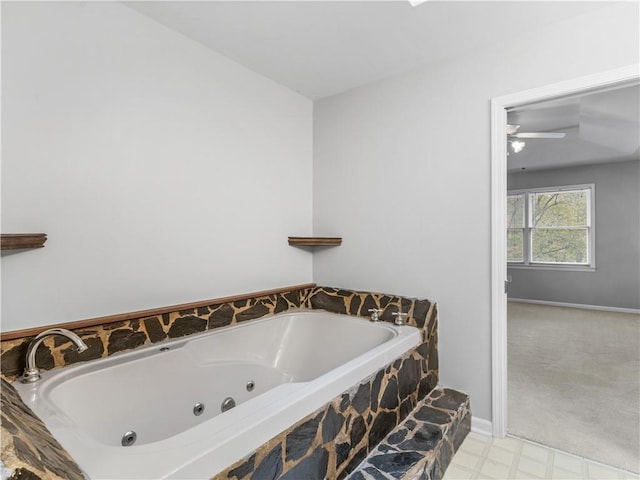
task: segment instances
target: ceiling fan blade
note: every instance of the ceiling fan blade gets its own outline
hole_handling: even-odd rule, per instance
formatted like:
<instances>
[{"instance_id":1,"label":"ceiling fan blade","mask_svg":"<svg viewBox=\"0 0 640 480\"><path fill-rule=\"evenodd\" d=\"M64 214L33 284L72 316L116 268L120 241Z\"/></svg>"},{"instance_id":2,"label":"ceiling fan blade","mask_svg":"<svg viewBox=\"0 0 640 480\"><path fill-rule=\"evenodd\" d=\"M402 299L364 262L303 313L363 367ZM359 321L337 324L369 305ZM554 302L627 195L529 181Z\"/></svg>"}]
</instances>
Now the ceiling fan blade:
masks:
<instances>
[{"instance_id":1,"label":"ceiling fan blade","mask_svg":"<svg viewBox=\"0 0 640 480\"><path fill-rule=\"evenodd\" d=\"M517 133L510 135L511 137L527 139L560 139L565 137L567 133L559 132L523 132L521 133Z\"/></svg>"}]
</instances>

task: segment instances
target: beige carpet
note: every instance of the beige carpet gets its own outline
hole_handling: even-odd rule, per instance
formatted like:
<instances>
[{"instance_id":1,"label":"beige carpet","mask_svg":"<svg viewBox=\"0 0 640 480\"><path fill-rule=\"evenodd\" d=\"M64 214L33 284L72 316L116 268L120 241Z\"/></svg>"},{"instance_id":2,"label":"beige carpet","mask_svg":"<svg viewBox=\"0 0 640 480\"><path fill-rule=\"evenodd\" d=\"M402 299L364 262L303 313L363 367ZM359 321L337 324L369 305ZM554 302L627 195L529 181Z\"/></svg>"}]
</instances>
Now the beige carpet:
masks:
<instances>
[{"instance_id":1,"label":"beige carpet","mask_svg":"<svg viewBox=\"0 0 640 480\"><path fill-rule=\"evenodd\" d=\"M638 474L640 467L640 315L508 302L508 433Z\"/></svg>"}]
</instances>

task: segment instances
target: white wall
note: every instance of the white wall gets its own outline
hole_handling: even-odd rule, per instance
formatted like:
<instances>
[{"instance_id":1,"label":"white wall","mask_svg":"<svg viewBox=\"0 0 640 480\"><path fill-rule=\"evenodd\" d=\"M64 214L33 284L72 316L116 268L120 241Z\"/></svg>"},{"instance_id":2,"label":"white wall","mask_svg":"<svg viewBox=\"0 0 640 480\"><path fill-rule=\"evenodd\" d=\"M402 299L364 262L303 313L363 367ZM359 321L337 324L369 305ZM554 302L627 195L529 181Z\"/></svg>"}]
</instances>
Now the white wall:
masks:
<instances>
[{"instance_id":1,"label":"white wall","mask_svg":"<svg viewBox=\"0 0 640 480\"><path fill-rule=\"evenodd\" d=\"M432 298L438 302L440 315L440 361L441 383L469 392L475 417L488 420L491 416L490 213L490 98L496 97L638 62L638 3L627 3L605 7L556 25L523 39L510 38L497 48L475 52L451 62L321 100L314 105L314 231L319 234L343 236L343 246L318 252L314 257L314 280L320 284Z\"/></svg>"},{"instance_id":2,"label":"white wall","mask_svg":"<svg viewBox=\"0 0 640 480\"><path fill-rule=\"evenodd\" d=\"M2 255L2 329L6 331L310 282L312 278L311 253L287 246L287 235L311 233L312 102L115 2L2 3L2 232L7 233L44 232L50 237L43 249Z\"/></svg>"}]
</instances>

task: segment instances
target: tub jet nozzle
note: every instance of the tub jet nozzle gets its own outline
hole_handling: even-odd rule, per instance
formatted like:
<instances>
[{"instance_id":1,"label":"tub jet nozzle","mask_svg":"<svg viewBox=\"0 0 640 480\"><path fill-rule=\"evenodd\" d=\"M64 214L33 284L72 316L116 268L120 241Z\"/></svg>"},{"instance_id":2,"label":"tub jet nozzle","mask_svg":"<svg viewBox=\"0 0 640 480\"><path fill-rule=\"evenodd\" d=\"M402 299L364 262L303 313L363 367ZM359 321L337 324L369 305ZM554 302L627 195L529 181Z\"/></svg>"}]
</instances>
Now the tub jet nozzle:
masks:
<instances>
[{"instance_id":1,"label":"tub jet nozzle","mask_svg":"<svg viewBox=\"0 0 640 480\"><path fill-rule=\"evenodd\" d=\"M137 435L135 431L127 431L123 436L121 442L122 446L129 446L133 445L136 441L137 437Z\"/></svg>"},{"instance_id":2,"label":"tub jet nozzle","mask_svg":"<svg viewBox=\"0 0 640 480\"><path fill-rule=\"evenodd\" d=\"M221 405L221 411L224 412L233 408L237 405L235 401L232 397L228 397L223 400L223 401Z\"/></svg>"}]
</instances>

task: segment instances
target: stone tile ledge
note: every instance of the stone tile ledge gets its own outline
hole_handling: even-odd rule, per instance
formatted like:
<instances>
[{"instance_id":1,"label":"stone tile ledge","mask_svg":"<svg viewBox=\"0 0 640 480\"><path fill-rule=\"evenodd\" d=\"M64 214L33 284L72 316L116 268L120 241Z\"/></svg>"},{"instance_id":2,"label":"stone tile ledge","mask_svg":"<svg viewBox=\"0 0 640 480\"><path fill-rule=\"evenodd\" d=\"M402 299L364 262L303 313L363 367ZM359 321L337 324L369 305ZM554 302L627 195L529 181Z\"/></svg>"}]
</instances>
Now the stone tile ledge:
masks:
<instances>
[{"instance_id":1,"label":"stone tile ledge","mask_svg":"<svg viewBox=\"0 0 640 480\"><path fill-rule=\"evenodd\" d=\"M455 453L470 430L471 414L468 395L451 389L436 388L395 428L370 453L346 479L351 480L440 480Z\"/></svg>"}]
</instances>

